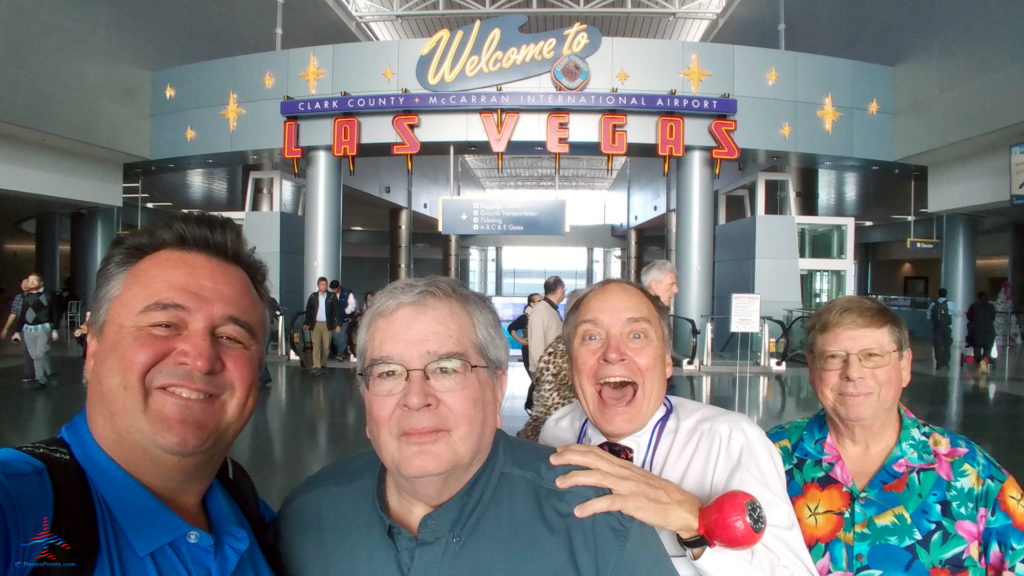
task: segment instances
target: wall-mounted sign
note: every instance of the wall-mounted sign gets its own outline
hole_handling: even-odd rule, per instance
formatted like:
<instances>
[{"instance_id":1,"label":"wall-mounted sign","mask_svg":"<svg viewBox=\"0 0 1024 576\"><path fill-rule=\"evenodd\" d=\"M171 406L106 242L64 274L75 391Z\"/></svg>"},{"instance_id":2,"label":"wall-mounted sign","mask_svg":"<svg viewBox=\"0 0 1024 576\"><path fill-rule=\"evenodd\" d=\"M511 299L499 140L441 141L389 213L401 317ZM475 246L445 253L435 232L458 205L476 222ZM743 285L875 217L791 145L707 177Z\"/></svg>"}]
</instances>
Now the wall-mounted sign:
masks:
<instances>
[{"instance_id":1,"label":"wall-mounted sign","mask_svg":"<svg viewBox=\"0 0 1024 576\"><path fill-rule=\"evenodd\" d=\"M600 46L602 38L599 30L578 22L569 28L533 34L524 34L519 31L529 20L526 15L509 15L476 22L453 32L446 28L435 33L421 48L416 70L417 79L422 87L431 91L450 91L469 90L499 85L552 72L553 65L564 56L573 54L583 59L595 53Z\"/></svg>"},{"instance_id":2,"label":"wall-mounted sign","mask_svg":"<svg viewBox=\"0 0 1024 576\"><path fill-rule=\"evenodd\" d=\"M941 245L941 240L937 239L929 239L907 238L906 243L908 249L916 251L932 251L940 249Z\"/></svg>"},{"instance_id":3,"label":"wall-mounted sign","mask_svg":"<svg viewBox=\"0 0 1024 576\"><path fill-rule=\"evenodd\" d=\"M1024 143L1011 146L1010 164L1011 178L1010 176L1011 190L1011 201L1013 206L1024 206Z\"/></svg>"},{"instance_id":4,"label":"wall-mounted sign","mask_svg":"<svg viewBox=\"0 0 1024 576\"><path fill-rule=\"evenodd\" d=\"M564 200L532 200L489 198L456 198L446 197L440 199L439 220L439 229L445 235L564 235L566 226L566 204Z\"/></svg>"},{"instance_id":5,"label":"wall-mounted sign","mask_svg":"<svg viewBox=\"0 0 1024 576\"><path fill-rule=\"evenodd\" d=\"M507 109L542 109L646 111L687 114L733 115L737 113L737 100L730 98L639 93L511 92L455 92L447 93L347 95L283 100L280 105L281 116L294 117L339 114L426 110L467 110L496 108Z\"/></svg>"}]
</instances>

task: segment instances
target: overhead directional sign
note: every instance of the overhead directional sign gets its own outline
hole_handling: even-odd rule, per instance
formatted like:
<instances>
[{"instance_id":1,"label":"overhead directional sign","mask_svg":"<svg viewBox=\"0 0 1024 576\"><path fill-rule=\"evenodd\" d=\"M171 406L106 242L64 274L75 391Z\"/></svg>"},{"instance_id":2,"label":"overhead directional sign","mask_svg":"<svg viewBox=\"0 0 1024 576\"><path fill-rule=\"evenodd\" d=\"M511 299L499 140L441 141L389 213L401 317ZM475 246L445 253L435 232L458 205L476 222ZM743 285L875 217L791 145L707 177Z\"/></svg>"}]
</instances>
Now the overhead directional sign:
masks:
<instances>
[{"instance_id":1,"label":"overhead directional sign","mask_svg":"<svg viewBox=\"0 0 1024 576\"><path fill-rule=\"evenodd\" d=\"M911 250L923 250L928 251L941 249L941 240L935 239L907 238L906 240L907 248Z\"/></svg>"},{"instance_id":2,"label":"overhead directional sign","mask_svg":"<svg viewBox=\"0 0 1024 576\"><path fill-rule=\"evenodd\" d=\"M566 200L538 200L506 198L441 198L439 224L442 233L452 235L564 235L566 226Z\"/></svg>"}]
</instances>

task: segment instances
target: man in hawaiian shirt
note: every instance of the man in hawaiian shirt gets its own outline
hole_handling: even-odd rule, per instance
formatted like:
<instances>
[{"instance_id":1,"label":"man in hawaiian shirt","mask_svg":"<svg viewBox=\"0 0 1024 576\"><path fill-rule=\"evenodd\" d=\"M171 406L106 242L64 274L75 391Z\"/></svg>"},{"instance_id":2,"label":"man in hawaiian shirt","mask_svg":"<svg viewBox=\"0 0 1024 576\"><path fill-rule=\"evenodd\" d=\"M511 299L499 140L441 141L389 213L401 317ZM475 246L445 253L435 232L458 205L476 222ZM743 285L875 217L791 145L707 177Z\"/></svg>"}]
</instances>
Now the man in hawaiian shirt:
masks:
<instances>
[{"instance_id":1,"label":"man in hawaiian shirt","mask_svg":"<svg viewBox=\"0 0 1024 576\"><path fill-rule=\"evenodd\" d=\"M967 438L921 421L900 403L901 392L910 382L912 357L907 328L900 318L880 302L866 297L851 296L835 299L815 313L808 326L807 348L810 382L824 409L814 416L774 428L768 433L780 452L786 471L787 487L807 545L820 574L905 574L925 576L971 574L1024 574L1024 496L1018 483L987 453Z\"/></svg>"}]
</instances>

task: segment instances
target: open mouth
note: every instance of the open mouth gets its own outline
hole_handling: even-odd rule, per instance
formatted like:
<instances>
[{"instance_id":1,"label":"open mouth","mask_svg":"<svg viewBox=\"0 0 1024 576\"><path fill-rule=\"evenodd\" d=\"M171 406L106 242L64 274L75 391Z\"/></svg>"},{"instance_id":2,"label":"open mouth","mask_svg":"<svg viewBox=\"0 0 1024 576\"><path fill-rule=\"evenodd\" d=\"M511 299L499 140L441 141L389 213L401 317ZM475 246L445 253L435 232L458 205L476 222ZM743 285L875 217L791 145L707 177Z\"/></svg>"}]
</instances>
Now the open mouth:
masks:
<instances>
[{"instance_id":1,"label":"open mouth","mask_svg":"<svg viewBox=\"0 0 1024 576\"><path fill-rule=\"evenodd\" d=\"M213 395L182 387L168 387L163 390L176 396L190 400L202 400L210 397Z\"/></svg>"},{"instance_id":2,"label":"open mouth","mask_svg":"<svg viewBox=\"0 0 1024 576\"><path fill-rule=\"evenodd\" d=\"M638 386L635 381L622 377L612 377L601 379L598 384L598 394L602 401L616 407L625 407L635 398Z\"/></svg>"}]
</instances>

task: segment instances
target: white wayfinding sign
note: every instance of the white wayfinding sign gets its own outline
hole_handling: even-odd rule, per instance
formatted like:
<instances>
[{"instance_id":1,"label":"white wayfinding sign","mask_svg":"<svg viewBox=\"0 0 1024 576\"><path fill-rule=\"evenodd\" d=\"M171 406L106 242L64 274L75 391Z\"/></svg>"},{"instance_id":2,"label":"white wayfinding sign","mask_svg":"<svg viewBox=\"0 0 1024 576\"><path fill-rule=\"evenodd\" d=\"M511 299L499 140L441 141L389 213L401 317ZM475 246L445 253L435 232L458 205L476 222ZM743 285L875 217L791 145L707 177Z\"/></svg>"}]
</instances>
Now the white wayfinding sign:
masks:
<instances>
[{"instance_id":1,"label":"white wayfinding sign","mask_svg":"<svg viewBox=\"0 0 1024 576\"><path fill-rule=\"evenodd\" d=\"M542 200L538 199L492 198L458 198L442 197L440 204L439 226L442 234L463 235L562 235L566 232L566 201L557 199Z\"/></svg>"},{"instance_id":2,"label":"white wayfinding sign","mask_svg":"<svg viewBox=\"0 0 1024 576\"><path fill-rule=\"evenodd\" d=\"M760 306L761 298L759 294L732 294L732 300L730 330L732 332L760 332Z\"/></svg>"}]
</instances>

